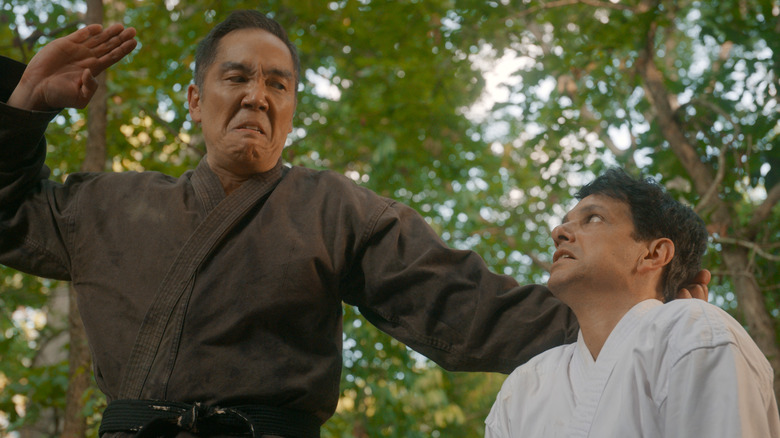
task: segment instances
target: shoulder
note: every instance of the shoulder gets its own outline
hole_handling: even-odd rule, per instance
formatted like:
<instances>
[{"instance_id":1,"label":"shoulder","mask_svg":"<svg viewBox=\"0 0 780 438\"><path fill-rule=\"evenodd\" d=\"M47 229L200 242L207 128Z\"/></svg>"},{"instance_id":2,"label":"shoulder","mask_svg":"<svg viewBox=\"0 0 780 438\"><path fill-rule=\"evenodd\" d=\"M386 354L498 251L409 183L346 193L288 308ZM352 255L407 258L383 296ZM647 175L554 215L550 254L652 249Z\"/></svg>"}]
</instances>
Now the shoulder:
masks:
<instances>
[{"instance_id":1,"label":"shoulder","mask_svg":"<svg viewBox=\"0 0 780 438\"><path fill-rule=\"evenodd\" d=\"M742 325L722 309L714 305L698 299L680 299L665 304L654 309L648 315L644 322L645 328L672 354L672 358L678 359L695 350L705 348L709 349L723 347L730 347L742 355L768 367L769 363Z\"/></svg>"},{"instance_id":2,"label":"shoulder","mask_svg":"<svg viewBox=\"0 0 780 438\"><path fill-rule=\"evenodd\" d=\"M732 317L719 307L698 299L678 299L652 309L644 320L649 329L660 332L659 335L681 341L688 341L703 347L711 347L719 344L732 342L745 331L743 327Z\"/></svg>"},{"instance_id":3,"label":"shoulder","mask_svg":"<svg viewBox=\"0 0 780 438\"><path fill-rule=\"evenodd\" d=\"M294 165L289 165L288 176L298 180L304 180L318 183L335 184L350 186L357 186L357 184L351 179L340 173L331 170L323 169L315 169Z\"/></svg>"},{"instance_id":4,"label":"shoulder","mask_svg":"<svg viewBox=\"0 0 780 438\"><path fill-rule=\"evenodd\" d=\"M338 188L350 191L358 191L369 192L375 196L379 196L367 188L360 186L357 182L343 174L330 170L320 170L308 168L300 166L291 166L286 177L296 182L317 185L325 185L334 188Z\"/></svg>"},{"instance_id":5,"label":"shoulder","mask_svg":"<svg viewBox=\"0 0 780 438\"><path fill-rule=\"evenodd\" d=\"M183 199L192 187L189 180L190 172L186 172L182 177L177 178L157 172L144 172L127 171L123 172L82 172L70 174L62 184L50 181L48 185L52 188L52 196L64 201L73 202L73 206L80 212L93 211L98 212L109 211L115 211L135 205L139 202L146 203L157 203L161 205L168 205L171 201Z\"/></svg>"},{"instance_id":6,"label":"shoulder","mask_svg":"<svg viewBox=\"0 0 780 438\"><path fill-rule=\"evenodd\" d=\"M115 193L119 194L130 191L135 192L157 188L169 187L189 180L192 171L187 171L179 178L167 175L162 173L150 171L143 172L129 171L122 172L81 172L72 174L68 176L65 182L65 186L76 187L83 187L84 189L97 191Z\"/></svg>"},{"instance_id":7,"label":"shoulder","mask_svg":"<svg viewBox=\"0 0 780 438\"><path fill-rule=\"evenodd\" d=\"M327 202L331 205L348 205L357 204L361 205L372 204L383 206L396 205L395 201L381 196L369 189L361 186L347 176L331 170L318 170L297 166L292 166L283 180L282 186L291 191L298 192L307 199L318 202Z\"/></svg>"}]
</instances>

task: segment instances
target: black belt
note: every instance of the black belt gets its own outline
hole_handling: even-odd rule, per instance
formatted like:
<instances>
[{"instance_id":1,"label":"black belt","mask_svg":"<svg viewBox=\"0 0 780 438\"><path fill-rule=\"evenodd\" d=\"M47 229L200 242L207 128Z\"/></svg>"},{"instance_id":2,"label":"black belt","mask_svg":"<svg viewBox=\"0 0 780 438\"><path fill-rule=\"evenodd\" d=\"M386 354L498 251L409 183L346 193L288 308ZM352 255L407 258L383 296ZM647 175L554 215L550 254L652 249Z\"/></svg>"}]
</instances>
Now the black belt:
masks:
<instances>
[{"instance_id":1,"label":"black belt","mask_svg":"<svg viewBox=\"0 0 780 438\"><path fill-rule=\"evenodd\" d=\"M208 406L198 403L192 404L164 401L140 400L116 400L109 403L103 414L99 434L115 432L138 432L137 437L172 437L183 431L197 433L205 436L214 435L229 435L259 437L263 435L276 435L292 438L320 438L320 420L314 415L299 411L262 405L246 405L227 407Z\"/></svg>"}]
</instances>

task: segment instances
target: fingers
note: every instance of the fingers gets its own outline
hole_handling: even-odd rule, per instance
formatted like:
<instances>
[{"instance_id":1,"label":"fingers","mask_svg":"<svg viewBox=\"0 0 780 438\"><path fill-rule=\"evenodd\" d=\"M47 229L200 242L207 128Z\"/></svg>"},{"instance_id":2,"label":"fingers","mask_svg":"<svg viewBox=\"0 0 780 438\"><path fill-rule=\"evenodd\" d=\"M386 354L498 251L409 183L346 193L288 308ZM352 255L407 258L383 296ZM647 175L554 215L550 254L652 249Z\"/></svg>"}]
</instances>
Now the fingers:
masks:
<instances>
[{"instance_id":1,"label":"fingers","mask_svg":"<svg viewBox=\"0 0 780 438\"><path fill-rule=\"evenodd\" d=\"M84 43L90 48L94 50L99 50L99 46L114 38L123 32L124 26L118 23L116 23L104 29L99 25L92 25L85 27L85 29L94 26L100 26L98 32L92 33L88 39L84 40Z\"/></svg>"},{"instance_id":2,"label":"fingers","mask_svg":"<svg viewBox=\"0 0 780 438\"><path fill-rule=\"evenodd\" d=\"M125 28L121 25L117 24L112 26L105 31L97 35L86 44L97 56L102 56L120 46L135 37L136 32L134 28Z\"/></svg>"},{"instance_id":3,"label":"fingers","mask_svg":"<svg viewBox=\"0 0 780 438\"><path fill-rule=\"evenodd\" d=\"M678 293L676 298L679 299L686 299L693 298L693 297L689 290L685 288L682 288Z\"/></svg>"},{"instance_id":4,"label":"fingers","mask_svg":"<svg viewBox=\"0 0 780 438\"><path fill-rule=\"evenodd\" d=\"M708 299L708 285L711 280L711 272L705 269L698 272L694 277L691 284L689 284L678 292L677 298L695 298L707 301Z\"/></svg>"},{"instance_id":5,"label":"fingers","mask_svg":"<svg viewBox=\"0 0 780 438\"><path fill-rule=\"evenodd\" d=\"M690 284L685 288L681 289L678 294L678 298L695 298L700 299L706 301L708 300L708 288L705 284Z\"/></svg>"},{"instance_id":6,"label":"fingers","mask_svg":"<svg viewBox=\"0 0 780 438\"><path fill-rule=\"evenodd\" d=\"M82 75L81 81L82 85L80 90L82 99L86 102L88 102L97 89L98 85L97 79L95 77L89 69L85 69Z\"/></svg>"},{"instance_id":7,"label":"fingers","mask_svg":"<svg viewBox=\"0 0 780 438\"><path fill-rule=\"evenodd\" d=\"M700 271L699 271L694 278L693 282L704 285L705 287L710 283L711 279L711 272L705 269Z\"/></svg>"},{"instance_id":8,"label":"fingers","mask_svg":"<svg viewBox=\"0 0 780 438\"><path fill-rule=\"evenodd\" d=\"M134 28L124 28L120 25L114 25L122 28L121 32L106 40L99 46L93 49L98 59L95 68L95 74L98 74L124 57L133 51L137 45L137 41L134 39L136 32Z\"/></svg>"},{"instance_id":9,"label":"fingers","mask_svg":"<svg viewBox=\"0 0 780 438\"><path fill-rule=\"evenodd\" d=\"M95 36L100 34L103 29L102 25L98 24L91 24L80 29L72 33L64 38L70 38L73 42L81 44L86 42Z\"/></svg>"}]
</instances>

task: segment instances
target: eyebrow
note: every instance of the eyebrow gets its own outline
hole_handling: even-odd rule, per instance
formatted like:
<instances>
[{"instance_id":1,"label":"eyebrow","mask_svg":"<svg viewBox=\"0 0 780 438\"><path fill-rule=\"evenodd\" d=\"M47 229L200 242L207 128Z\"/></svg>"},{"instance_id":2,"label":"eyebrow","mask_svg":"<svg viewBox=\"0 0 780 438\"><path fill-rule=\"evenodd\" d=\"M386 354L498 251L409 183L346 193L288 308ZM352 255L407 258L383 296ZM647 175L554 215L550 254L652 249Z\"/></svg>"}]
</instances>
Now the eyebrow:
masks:
<instances>
[{"instance_id":1,"label":"eyebrow","mask_svg":"<svg viewBox=\"0 0 780 438\"><path fill-rule=\"evenodd\" d=\"M239 62L228 61L220 64L220 70L222 73L233 70L236 70L246 74L252 74L255 70L247 65Z\"/></svg>"},{"instance_id":2,"label":"eyebrow","mask_svg":"<svg viewBox=\"0 0 780 438\"><path fill-rule=\"evenodd\" d=\"M286 79L292 79L294 78L294 74L289 70L276 68L272 68L263 71L268 75L282 77Z\"/></svg>"},{"instance_id":3,"label":"eyebrow","mask_svg":"<svg viewBox=\"0 0 780 438\"><path fill-rule=\"evenodd\" d=\"M255 73L255 69L250 67L244 63L232 61L228 61L220 64L220 71L223 73L228 71L235 70L250 75ZM263 71L263 73L267 75L281 77L292 80L294 78L294 74L290 70L278 68L271 68Z\"/></svg>"}]
</instances>

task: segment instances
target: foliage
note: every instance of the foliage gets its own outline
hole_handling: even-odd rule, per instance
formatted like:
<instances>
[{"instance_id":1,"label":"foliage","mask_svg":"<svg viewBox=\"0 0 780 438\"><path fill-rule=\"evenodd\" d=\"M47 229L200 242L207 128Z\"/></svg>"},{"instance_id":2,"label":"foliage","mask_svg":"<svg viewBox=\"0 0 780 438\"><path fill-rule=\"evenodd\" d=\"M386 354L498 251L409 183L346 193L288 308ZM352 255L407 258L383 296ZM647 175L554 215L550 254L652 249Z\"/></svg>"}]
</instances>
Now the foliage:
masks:
<instances>
[{"instance_id":1,"label":"foliage","mask_svg":"<svg viewBox=\"0 0 780 438\"><path fill-rule=\"evenodd\" d=\"M512 148L514 168L531 164L538 169L552 199L564 199L570 194L569 183L575 175L594 172L614 163L660 178L676 196L700 210L715 238L705 265L717 275L712 288L718 303L730 309L735 306L731 274L719 257L724 236L737 237L777 181L780 134L780 113L778 109L778 4L766 1L674 2L629 1L617 3L601 2L598 8L588 1L562 8L546 2L526 1L519 7L508 7L498 26L506 24L509 37L501 49L515 52L528 59L511 89L512 101L502 102L493 109L494 122L510 125L505 147ZM638 66L649 32L653 31L656 39L652 43L654 59L676 104L673 113L699 158L721 177L716 195L730 206L737 218L729 229L718 229L712 206L701 202L703 198L654 116ZM778 282L776 256L764 257L754 254L752 265L774 315ZM777 249L778 218L777 208L756 237L765 253ZM538 222L537 212L520 212L520 217ZM615 137L626 137L622 145L615 145Z\"/></svg>"},{"instance_id":2,"label":"foliage","mask_svg":"<svg viewBox=\"0 0 780 438\"><path fill-rule=\"evenodd\" d=\"M731 207L736 218L732 230L711 229L715 236L705 265L717 275L711 287L716 304L737 312L731 274L720 258L721 237L736 236L780 177L778 89L778 3L769 0L576 2L443 0L342 0L338 1L270 0L263 4L287 29L299 49L304 70L293 134L283 156L290 163L339 171L372 190L411 205L454 247L476 249L496 271L515 276L522 282L544 282L551 255L549 229L567 209L572 190L605 167L616 164L660 178L676 196L695 206L703 199L657 123L637 66L652 30L655 61L677 103L674 114L702 162L723 173L717 196ZM187 114L186 99L195 42L232 9L256 7L257 3L237 0L164 1L106 0L107 22L120 21L138 29L139 49L109 73L108 167L114 171L153 170L175 175L193 167L204 152L202 140ZM326 437L481 436L482 424L504 376L447 373L374 328L347 306L344 325L344 367L340 408L322 432ZM31 278L2 267L0 370L11 381L0 397L0 411L9 413L14 427L34 420L34 410L57 406L63 392L61 379L32 378L63 371L62 366L32 367L37 346L21 335L10 314L18 308L44 309L52 283ZM41 44L68 31L79 19L83 3L10 0L0 6L0 54L25 61ZM84 155L84 112L64 111L48 131L49 164L56 179L76 171ZM764 294L768 311L777 319L780 281L776 255L780 216L776 207L753 241L752 268ZM496 87L485 72L501 58L514 70ZM31 394L27 417L17 417L10 397L16 392ZM35 35L21 50L16 36L31 32ZM98 411L104 401L90 392L91 408ZM700 211L712 226L711 208Z\"/></svg>"}]
</instances>

